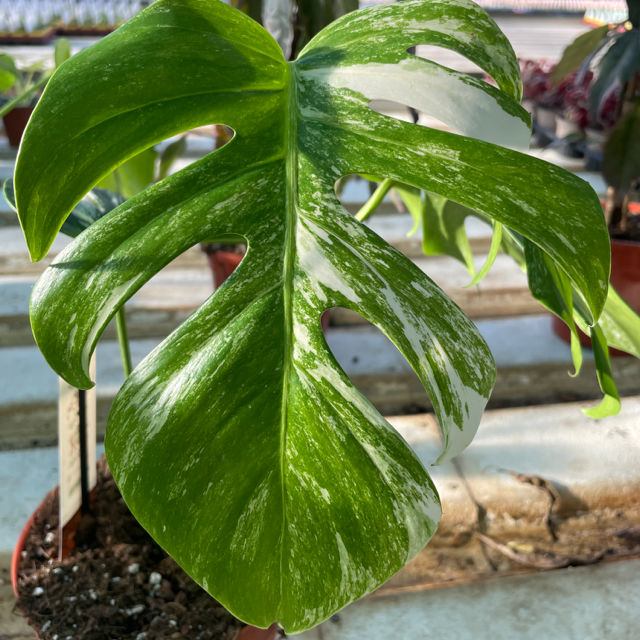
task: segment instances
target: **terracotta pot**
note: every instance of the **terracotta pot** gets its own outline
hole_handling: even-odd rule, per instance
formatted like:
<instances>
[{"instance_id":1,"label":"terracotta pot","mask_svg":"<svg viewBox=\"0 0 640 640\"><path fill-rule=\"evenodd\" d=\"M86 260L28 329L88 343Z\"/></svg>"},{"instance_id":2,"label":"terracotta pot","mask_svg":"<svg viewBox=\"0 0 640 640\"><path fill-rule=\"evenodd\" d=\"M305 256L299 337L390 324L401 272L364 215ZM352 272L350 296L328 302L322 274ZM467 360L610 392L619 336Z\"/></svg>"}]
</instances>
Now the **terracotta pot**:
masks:
<instances>
[{"instance_id":1,"label":"terracotta pot","mask_svg":"<svg viewBox=\"0 0 640 640\"><path fill-rule=\"evenodd\" d=\"M221 250L216 250L206 254L213 274L214 286L216 289L220 287L238 266L244 257L244 255Z\"/></svg>"},{"instance_id":2,"label":"terracotta pot","mask_svg":"<svg viewBox=\"0 0 640 640\"><path fill-rule=\"evenodd\" d=\"M216 289L220 287L238 266L244 257L244 255L221 250L216 250L211 252L207 252L207 255L211 269L213 273L214 286ZM325 311L321 318L321 324L324 332L326 332L330 324L330 311Z\"/></svg>"},{"instance_id":3,"label":"terracotta pot","mask_svg":"<svg viewBox=\"0 0 640 640\"><path fill-rule=\"evenodd\" d=\"M45 506L46 498L31 516L22 531L19 537L12 557L11 568L11 581L13 590L16 598L18 598L18 574L22 556L31 527L39 511ZM262 629L251 626L247 626L242 629L237 637L237 640L275 640L278 632L278 627L275 623L267 629ZM39 640L38 628L26 617L28 622L34 631L35 637ZM57 487L52 493L57 493Z\"/></svg>"},{"instance_id":4,"label":"terracotta pot","mask_svg":"<svg viewBox=\"0 0 640 640\"><path fill-rule=\"evenodd\" d=\"M621 296L635 311L640 313L640 243L620 240L611 239L612 265L610 281L613 286ZM553 332L565 341L570 343L570 329L558 318L553 316ZM580 343L591 348L591 339L579 330ZM614 356L626 356L630 354L614 349L610 349L610 354Z\"/></svg>"},{"instance_id":5,"label":"terracotta pot","mask_svg":"<svg viewBox=\"0 0 640 640\"><path fill-rule=\"evenodd\" d=\"M3 117L4 126L9 142L12 147L19 147L21 139L34 107L17 107L13 109Z\"/></svg>"}]
</instances>

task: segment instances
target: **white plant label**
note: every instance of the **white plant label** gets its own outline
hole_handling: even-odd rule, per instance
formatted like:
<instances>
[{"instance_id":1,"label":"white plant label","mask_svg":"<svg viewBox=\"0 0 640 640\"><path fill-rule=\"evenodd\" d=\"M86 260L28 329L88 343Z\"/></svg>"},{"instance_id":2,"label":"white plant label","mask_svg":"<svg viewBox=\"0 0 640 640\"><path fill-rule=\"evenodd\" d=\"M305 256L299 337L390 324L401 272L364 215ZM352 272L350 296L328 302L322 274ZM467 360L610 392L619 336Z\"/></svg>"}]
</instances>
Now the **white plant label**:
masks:
<instances>
[{"instance_id":1,"label":"white plant label","mask_svg":"<svg viewBox=\"0 0 640 640\"><path fill-rule=\"evenodd\" d=\"M82 498L81 483L80 417L79 410L79 391L60 378L59 415L59 422L60 506L60 526L64 527L81 507ZM96 386L85 392L88 482L89 491L95 487L97 479L96 473ZM90 377L95 381L95 353L90 364Z\"/></svg>"}]
</instances>

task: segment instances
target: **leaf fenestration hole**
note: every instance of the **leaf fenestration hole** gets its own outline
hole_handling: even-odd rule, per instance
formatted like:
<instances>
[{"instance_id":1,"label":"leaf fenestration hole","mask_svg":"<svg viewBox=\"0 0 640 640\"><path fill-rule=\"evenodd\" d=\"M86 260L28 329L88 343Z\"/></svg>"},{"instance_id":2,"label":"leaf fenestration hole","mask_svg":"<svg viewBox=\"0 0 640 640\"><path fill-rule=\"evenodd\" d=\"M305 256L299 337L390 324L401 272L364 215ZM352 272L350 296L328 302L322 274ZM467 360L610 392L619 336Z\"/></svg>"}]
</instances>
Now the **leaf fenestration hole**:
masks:
<instances>
[{"instance_id":1,"label":"leaf fenestration hole","mask_svg":"<svg viewBox=\"0 0 640 640\"><path fill-rule=\"evenodd\" d=\"M417 45L406 50L420 58L426 59L453 70L483 78L484 72L481 68L461 54L455 51L440 46L432 45Z\"/></svg>"},{"instance_id":2,"label":"leaf fenestration hole","mask_svg":"<svg viewBox=\"0 0 640 640\"><path fill-rule=\"evenodd\" d=\"M453 131L451 127L442 121L434 117L404 104L387 100L372 100L369 104L370 108L377 113L399 120L449 132Z\"/></svg>"},{"instance_id":3,"label":"leaf fenestration hole","mask_svg":"<svg viewBox=\"0 0 640 640\"><path fill-rule=\"evenodd\" d=\"M377 327L352 310L341 307L335 307L325 312L331 315L331 328L325 331L325 337L328 347L346 374L363 395L367 398L382 415L396 415L432 412L431 404L424 388L408 362L389 338Z\"/></svg>"},{"instance_id":4,"label":"leaf fenestration hole","mask_svg":"<svg viewBox=\"0 0 640 640\"><path fill-rule=\"evenodd\" d=\"M184 131L154 145L158 158L157 164L160 165L164 156L176 154L176 158L172 160L172 164L166 175L171 175L191 164L204 156L217 150L232 140L235 136L235 131L226 125L218 124L211 124ZM158 177L161 169L157 166L156 177Z\"/></svg>"}]
</instances>

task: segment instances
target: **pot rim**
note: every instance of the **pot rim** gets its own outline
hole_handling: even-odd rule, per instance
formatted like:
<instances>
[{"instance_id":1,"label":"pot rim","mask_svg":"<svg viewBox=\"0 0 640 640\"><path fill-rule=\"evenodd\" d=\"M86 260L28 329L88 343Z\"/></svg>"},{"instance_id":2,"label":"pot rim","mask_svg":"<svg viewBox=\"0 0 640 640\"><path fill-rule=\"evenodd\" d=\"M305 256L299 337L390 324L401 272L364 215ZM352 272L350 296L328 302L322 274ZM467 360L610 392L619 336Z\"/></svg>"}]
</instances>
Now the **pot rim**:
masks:
<instances>
[{"instance_id":1,"label":"pot rim","mask_svg":"<svg viewBox=\"0 0 640 640\"><path fill-rule=\"evenodd\" d=\"M610 238L610 241L612 245L616 245L638 247L640 250L640 241L627 240Z\"/></svg>"}]
</instances>

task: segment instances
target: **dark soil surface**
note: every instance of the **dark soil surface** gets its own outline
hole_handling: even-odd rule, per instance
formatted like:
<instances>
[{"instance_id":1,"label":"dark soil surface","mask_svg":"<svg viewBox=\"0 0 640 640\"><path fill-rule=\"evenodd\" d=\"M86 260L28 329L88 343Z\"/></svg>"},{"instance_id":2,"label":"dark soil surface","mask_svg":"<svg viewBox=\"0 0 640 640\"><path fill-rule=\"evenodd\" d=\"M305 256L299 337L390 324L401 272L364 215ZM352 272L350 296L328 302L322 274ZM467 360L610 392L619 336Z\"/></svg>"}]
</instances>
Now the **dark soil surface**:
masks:
<instances>
[{"instance_id":1,"label":"dark soil surface","mask_svg":"<svg viewBox=\"0 0 640 640\"><path fill-rule=\"evenodd\" d=\"M234 617L199 586L160 548L137 522L126 506L103 458L98 465L98 482L92 504L92 515L85 515L78 525L75 548L65 560L58 562L58 497L53 493L47 496L45 507L37 515L26 543L19 574L19 606L39 630L41 640L156 640L168 638L186 640L234 640L244 624Z\"/></svg>"}]
</instances>

